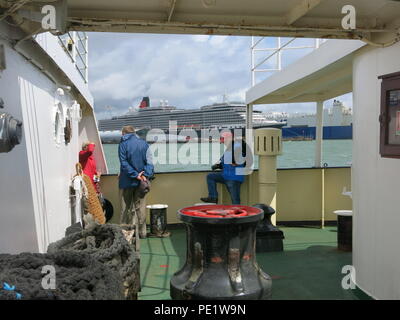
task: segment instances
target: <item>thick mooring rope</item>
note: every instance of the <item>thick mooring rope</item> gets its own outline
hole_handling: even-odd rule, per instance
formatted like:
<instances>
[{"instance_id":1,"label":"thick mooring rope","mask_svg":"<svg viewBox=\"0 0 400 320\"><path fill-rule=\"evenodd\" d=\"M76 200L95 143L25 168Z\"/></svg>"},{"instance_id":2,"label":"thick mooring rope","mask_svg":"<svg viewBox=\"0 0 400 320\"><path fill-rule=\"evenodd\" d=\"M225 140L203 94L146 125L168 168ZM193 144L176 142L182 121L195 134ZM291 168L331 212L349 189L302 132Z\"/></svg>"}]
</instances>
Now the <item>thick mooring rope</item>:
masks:
<instances>
[{"instance_id":1,"label":"thick mooring rope","mask_svg":"<svg viewBox=\"0 0 400 320\"><path fill-rule=\"evenodd\" d=\"M17 255L10 255L6 254L0 255L0 300L14 300L18 299L27 300L122 300L124 297L121 277L119 273L109 268L89 255L81 252L59 251L58 252L49 254L41 254L25 253ZM46 266L54 267L55 271L55 288L43 287L43 268Z\"/></svg>"},{"instance_id":2,"label":"thick mooring rope","mask_svg":"<svg viewBox=\"0 0 400 320\"><path fill-rule=\"evenodd\" d=\"M49 253L54 253L60 250L77 251L87 254L109 267L113 270L118 272L123 280L126 298L131 300L140 289L139 268L139 254L135 251L134 246L127 241L120 226L111 224L97 225L93 229L85 230L69 235L58 241L49 245L48 250Z\"/></svg>"}]
</instances>

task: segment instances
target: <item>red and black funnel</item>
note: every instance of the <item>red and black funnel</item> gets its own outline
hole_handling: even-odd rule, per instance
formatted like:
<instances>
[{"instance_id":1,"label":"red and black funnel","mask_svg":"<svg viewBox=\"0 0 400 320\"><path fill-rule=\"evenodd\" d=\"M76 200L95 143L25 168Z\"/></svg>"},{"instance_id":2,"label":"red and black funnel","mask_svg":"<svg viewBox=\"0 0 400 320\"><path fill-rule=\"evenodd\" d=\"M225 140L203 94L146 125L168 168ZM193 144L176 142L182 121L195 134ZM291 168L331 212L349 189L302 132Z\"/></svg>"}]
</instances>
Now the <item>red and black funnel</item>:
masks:
<instances>
[{"instance_id":1,"label":"red and black funnel","mask_svg":"<svg viewBox=\"0 0 400 320\"><path fill-rule=\"evenodd\" d=\"M139 106L140 109L142 109L150 107L150 101L149 97L143 97L143 98Z\"/></svg>"}]
</instances>

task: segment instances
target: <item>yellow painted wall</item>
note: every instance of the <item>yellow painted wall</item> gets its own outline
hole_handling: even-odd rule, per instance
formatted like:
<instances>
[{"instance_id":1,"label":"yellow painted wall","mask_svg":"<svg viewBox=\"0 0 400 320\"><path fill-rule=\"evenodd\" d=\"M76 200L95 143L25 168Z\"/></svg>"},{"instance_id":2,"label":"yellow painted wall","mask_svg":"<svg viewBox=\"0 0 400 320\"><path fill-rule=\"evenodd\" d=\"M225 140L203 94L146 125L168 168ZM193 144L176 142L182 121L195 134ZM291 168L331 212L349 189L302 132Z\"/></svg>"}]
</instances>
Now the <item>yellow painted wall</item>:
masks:
<instances>
[{"instance_id":1,"label":"yellow painted wall","mask_svg":"<svg viewBox=\"0 0 400 320\"><path fill-rule=\"evenodd\" d=\"M329 182L325 184L325 216L326 220L336 220L337 218L333 211L338 210L352 210L352 200L350 197L342 195L343 187L346 187L347 191L352 191L351 182L351 169L332 168L332 169L325 170L325 179Z\"/></svg>"},{"instance_id":2,"label":"yellow painted wall","mask_svg":"<svg viewBox=\"0 0 400 320\"><path fill-rule=\"evenodd\" d=\"M300 169L278 170L277 203L277 221L320 221L322 216L322 171L325 175L325 220L337 220L332 211L342 209L352 209L351 199L341 194L344 186L351 191L351 168L330 168L328 169ZM178 209L195 204L200 202L200 197L207 196L206 178L207 172L190 172L188 173L169 173L157 174L157 178L153 182L151 191L146 198L146 204L168 204L168 223L176 223L180 222L177 218L176 213ZM118 223L120 210L118 191L118 177L114 175L102 176L102 191L105 197L114 204L114 217L112 222ZM258 173L257 171L247 178L241 189L242 204L252 205L257 203L258 191ZM220 185L219 189L221 202L230 204L230 198L225 188Z\"/></svg>"},{"instance_id":3,"label":"yellow painted wall","mask_svg":"<svg viewBox=\"0 0 400 320\"><path fill-rule=\"evenodd\" d=\"M320 170L314 170L309 169L305 170L288 170L278 171L277 207L277 221L301 221L309 220L313 221L321 219L321 211L322 195L321 191L322 187L321 172Z\"/></svg>"}]
</instances>

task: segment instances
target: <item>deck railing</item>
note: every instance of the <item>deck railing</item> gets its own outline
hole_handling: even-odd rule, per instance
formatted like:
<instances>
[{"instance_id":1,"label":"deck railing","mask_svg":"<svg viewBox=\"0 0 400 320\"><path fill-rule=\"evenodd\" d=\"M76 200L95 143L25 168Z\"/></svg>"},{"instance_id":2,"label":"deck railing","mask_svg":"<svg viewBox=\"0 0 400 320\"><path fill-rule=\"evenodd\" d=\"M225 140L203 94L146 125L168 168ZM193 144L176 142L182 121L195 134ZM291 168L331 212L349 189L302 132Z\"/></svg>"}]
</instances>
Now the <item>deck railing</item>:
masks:
<instances>
[{"instance_id":1,"label":"deck railing","mask_svg":"<svg viewBox=\"0 0 400 320\"><path fill-rule=\"evenodd\" d=\"M75 64L76 68L84 81L88 84L88 35L84 32L69 32L61 36L58 36L60 43L64 50L68 55L71 59L71 61Z\"/></svg>"},{"instance_id":2,"label":"deck railing","mask_svg":"<svg viewBox=\"0 0 400 320\"><path fill-rule=\"evenodd\" d=\"M343 187L351 191L351 168L345 167L336 168L279 169L277 173L278 178L277 193L277 222L282 223L314 223L321 226L323 222L336 221L336 216L333 212L340 209L347 210L352 210L352 200L348 197L343 195ZM207 196L206 172L173 172L156 174L156 178L152 183L151 190L146 199L146 204L168 204L168 223L172 224L181 222L177 219L177 210L201 202L200 197ZM101 180L101 189L104 196L114 205L114 217L112 222L118 223L120 214L120 204L117 174L103 176ZM241 204L253 205L259 202L258 197L258 170L247 177L241 188ZM221 203L230 204L230 198L225 187L219 185L219 196Z\"/></svg>"}]
</instances>

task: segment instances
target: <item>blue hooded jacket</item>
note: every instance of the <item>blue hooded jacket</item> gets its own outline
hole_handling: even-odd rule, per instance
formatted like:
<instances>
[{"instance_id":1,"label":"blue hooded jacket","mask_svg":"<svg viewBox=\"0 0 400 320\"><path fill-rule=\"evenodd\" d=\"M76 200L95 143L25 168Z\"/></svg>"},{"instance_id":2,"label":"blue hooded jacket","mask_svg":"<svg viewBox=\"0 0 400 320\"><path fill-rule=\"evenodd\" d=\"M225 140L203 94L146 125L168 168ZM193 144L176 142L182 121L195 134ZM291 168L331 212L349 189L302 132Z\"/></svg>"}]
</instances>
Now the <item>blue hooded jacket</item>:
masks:
<instances>
[{"instance_id":1,"label":"blue hooded jacket","mask_svg":"<svg viewBox=\"0 0 400 320\"><path fill-rule=\"evenodd\" d=\"M241 182L243 182L245 177L241 174L238 174L238 170L236 169L243 168L246 166L243 164L237 164L235 167L232 163L234 162L234 156L232 152L232 148L228 148L224 153L224 154L221 159L221 163L223 167L223 171L222 174L224 179L227 180L231 180ZM242 147L241 143L237 142L236 141L233 145L234 154L240 152Z\"/></svg>"},{"instance_id":2,"label":"blue hooded jacket","mask_svg":"<svg viewBox=\"0 0 400 320\"><path fill-rule=\"evenodd\" d=\"M133 133L129 134L122 135L119 147L119 157L120 163L119 188L124 189L137 187L139 184L137 177L140 172L144 170L144 176L149 177L153 176L154 170L151 154L148 144L144 140L139 138L136 134Z\"/></svg>"}]
</instances>

